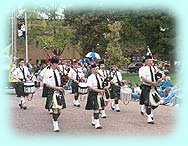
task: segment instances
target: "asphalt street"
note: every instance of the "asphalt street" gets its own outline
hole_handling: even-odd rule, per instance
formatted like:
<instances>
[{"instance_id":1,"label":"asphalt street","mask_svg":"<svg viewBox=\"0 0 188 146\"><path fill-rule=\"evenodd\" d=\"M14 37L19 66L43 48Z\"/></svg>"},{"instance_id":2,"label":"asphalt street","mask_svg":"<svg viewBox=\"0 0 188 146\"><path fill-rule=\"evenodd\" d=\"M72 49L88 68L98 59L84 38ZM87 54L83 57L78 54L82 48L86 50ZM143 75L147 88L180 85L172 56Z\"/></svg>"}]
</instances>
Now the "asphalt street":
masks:
<instances>
[{"instance_id":1,"label":"asphalt street","mask_svg":"<svg viewBox=\"0 0 188 146\"><path fill-rule=\"evenodd\" d=\"M119 113L112 111L110 105L107 106L106 109L107 118L105 119L100 118L100 121L103 128L101 129L95 129L91 124L91 119L92 111L85 110L86 99L83 101L81 101L81 107L74 107L72 103L73 95L67 89L65 98L66 100L67 108L62 110L61 115L59 119L59 126L61 131L57 133L53 132L52 117L44 107L46 99L41 97L42 89L37 89L35 93L32 101L27 101L28 106L27 110L20 109L18 105L20 99L14 94L8 95L10 100L10 125L12 129L12 132L18 135L25 135L29 136L33 135L40 136L40 135L45 136L57 135L62 136L74 136L72 135L79 136L97 135L116 136L165 136L173 133L176 127L177 115L177 107L163 106L158 107L157 109L153 111L155 124L151 125L146 123L146 116L142 116L139 111L139 102L131 101L128 105L124 105L121 101L119 103L121 111Z\"/></svg>"}]
</instances>

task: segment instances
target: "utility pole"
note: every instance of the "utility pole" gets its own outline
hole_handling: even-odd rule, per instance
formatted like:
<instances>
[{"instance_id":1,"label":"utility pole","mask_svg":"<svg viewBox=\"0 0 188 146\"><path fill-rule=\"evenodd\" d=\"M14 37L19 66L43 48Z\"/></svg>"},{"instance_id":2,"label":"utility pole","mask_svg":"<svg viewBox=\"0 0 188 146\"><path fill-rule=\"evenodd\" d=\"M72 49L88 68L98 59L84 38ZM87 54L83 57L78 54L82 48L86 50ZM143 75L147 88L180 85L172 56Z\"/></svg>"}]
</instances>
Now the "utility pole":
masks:
<instances>
[{"instance_id":1,"label":"utility pole","mask_svg":"<svg viewBox=\"0 0 188 146\"><path fill-rule=\"evenodd\" d=\"M12 49L13 55L12 53L13 57L13 61L15 64L16 60L17 56L16 58L17 54L17 19L16 14L17 16L16 12L18 11L13 12L12 16L13 14L13 19L12 24L13 22L12 27L12 32L13 30L12 35L13 51Z\"/></svg>"},{"instance_id":2,"label":"utility pole","mask_svg":"<svg viewBox=\"0 0 188 146\"><path fill-rule=\"evenodd\" d=\"M26 62L28 62L28 43L27 30L27 13L25 11L25 32L26 30L25 35L25 42L26 44L25 43L26 49Z\"/></svg>"}]
</instances>

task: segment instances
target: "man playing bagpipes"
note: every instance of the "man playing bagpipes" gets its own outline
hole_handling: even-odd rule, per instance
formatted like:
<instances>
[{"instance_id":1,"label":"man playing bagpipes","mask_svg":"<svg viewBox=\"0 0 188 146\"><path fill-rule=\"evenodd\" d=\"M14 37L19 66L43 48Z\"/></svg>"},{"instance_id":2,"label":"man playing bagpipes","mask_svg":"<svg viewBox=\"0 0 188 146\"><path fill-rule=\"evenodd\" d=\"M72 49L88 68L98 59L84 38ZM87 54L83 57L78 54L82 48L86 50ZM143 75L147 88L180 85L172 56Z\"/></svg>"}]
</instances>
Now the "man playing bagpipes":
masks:
<instances>
[{"instance_id":1,"label":"man playing bagpipes","mask_svg":"<svg viewBox=\"0 0 188 146\"><path fill-rule=\"evenodd\" d=\"M66 105L64 95L64 89L61 85L61 79L60 74L57 68L59 60L56 58L52 58L51 61L51 68L47 70L46 71L44 75L43 82L46 86L48 88L48 92L47 97L49 101L48 108L48 109L52 109L53 112L52 115L53 122L54 132L58 132L60 131L58 123L58 119L60 115L61 111L61 109L66 108Z\"/></svg>"}]
</instances>

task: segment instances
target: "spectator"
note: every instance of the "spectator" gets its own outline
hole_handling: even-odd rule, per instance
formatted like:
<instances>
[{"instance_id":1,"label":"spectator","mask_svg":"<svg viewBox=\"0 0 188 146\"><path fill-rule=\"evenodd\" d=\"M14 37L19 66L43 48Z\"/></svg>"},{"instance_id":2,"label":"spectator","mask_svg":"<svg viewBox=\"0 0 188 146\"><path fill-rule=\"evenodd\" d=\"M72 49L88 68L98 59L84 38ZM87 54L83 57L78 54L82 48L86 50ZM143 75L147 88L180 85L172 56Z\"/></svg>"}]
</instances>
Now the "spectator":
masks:
<instances>
[{"instance_id":1,"label":"spectator","mask_svg":"<svg viewBox=\"0 0 188 146\"><path fill-rule=\"evenodd\" d=\"M161 87L162 91L163 90L168 87L173 87L173 85L171 81L170 76L166 76L163 81L158 84L158 87Z\"/></svg>"},{"instance_id":2,"label":"spectator","mask_svg":"<svg viewBox=\"0 0 188 146\"><path fill-rule=\"evenodd\" d=\"M141 90L138 84L136 83L135 82L133 90L131 95L133 100L138 101L140 97L141 93Z\"/></svg>"}]
</instances>

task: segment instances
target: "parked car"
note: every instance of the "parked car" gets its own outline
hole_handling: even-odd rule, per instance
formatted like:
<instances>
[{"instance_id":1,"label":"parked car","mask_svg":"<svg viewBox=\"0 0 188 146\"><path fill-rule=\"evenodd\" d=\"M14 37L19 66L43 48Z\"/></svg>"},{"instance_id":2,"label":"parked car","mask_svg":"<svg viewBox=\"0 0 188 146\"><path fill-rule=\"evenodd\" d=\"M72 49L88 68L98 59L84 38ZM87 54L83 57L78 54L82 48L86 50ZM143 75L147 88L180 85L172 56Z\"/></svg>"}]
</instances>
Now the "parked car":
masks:
<instances>
[{"instance_id":1,"label":"parked car","mask_svg":"<svg viewBox=\"0 0 188 146\"><path fill-rule=\"evenodd\" d=\"M128 65L128 70L127 71L131 73L134 72L136 72L134 73L138 72L139 68L142 67L142 62L134 62Z\"/></svg>"}]
</instances>

